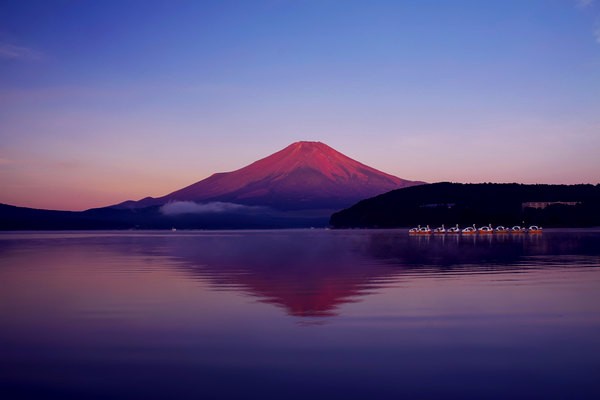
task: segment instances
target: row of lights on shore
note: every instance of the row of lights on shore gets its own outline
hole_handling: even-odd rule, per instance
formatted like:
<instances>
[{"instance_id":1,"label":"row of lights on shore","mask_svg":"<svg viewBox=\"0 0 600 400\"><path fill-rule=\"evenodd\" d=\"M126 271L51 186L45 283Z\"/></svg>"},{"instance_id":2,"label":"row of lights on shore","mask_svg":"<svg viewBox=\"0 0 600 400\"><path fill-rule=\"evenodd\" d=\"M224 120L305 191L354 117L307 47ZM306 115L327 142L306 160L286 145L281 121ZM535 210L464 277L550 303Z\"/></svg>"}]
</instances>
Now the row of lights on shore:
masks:
<instances>
[{"instance_id":1,"label":"row of lights on shore","mask_svg":"<svg viewBox=\"0 0 600 400\"><path fill-rule=\"evenodd\" d=\"M511 228L500 226L493 228L491 224L477 228L475 224L474 224L461 230L458 224L456 226L446 229L444 225L436 228L432 229L427 225L423 227L420 225L414 228L409 229L409 235L416 235L447 234L456 234L473 235L480 234L484 235L497 234L523 234L527 233L532 234L541 234L544 228L534 225L527 227L522 227L518 225L514 226Z\"/></svg>"}]
</instances>

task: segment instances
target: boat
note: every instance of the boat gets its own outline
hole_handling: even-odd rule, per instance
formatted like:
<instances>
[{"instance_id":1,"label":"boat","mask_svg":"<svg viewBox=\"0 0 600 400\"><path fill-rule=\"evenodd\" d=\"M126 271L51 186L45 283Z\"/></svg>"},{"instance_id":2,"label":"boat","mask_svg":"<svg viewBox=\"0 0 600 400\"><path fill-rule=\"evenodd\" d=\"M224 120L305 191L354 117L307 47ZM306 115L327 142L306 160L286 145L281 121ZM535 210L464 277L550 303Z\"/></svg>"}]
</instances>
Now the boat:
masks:
<instances>
[{"instance_id":1,"label":"boat","mask_svg":"<svg viewBox=\"0 0 600 400\"><path fill-rule=\"evenodd\" d=\"M451 234L463 234L467 235L480 234L485 235L494 234L507 234L511 233L516 234L530 233L535 234L543 233L543 228L536 225L532 225L527 228L516 225L510 228L500 225L495 228L493 228L491 224L477 228L475 224L472 225L461 230L457 224L453 227L446 229L444 223L439 227L437 227L432 230L428 225L424 227L419 225L408 230L410 235Z\"/></svg>"},{"instance_id":2,"label":"boat","mask_svg":"<svg viewBox=\"0 0 600 400\"><path fill-rule=\"evenodd\" d=\"M443 226L435 228L433 231L434 234L445 234L446 232L446 230L444 224L441 225Z\"/></svg>"},{"instance_id":3,"label":"boat","mask_svg":"<svg viewBox=\"0 0 600 400\"><path fill-rule=\"evenodd\" d=\"M461 231L458 224L457 223L455 227L448 228L446 232L450 234L459 234Z\"/></svg>"},{"instance_id":4,"label":"boat","mask_svg":"<svg viewBox=\"0 0 600 400\"><path fill-rule=\"evenodd\" d=\"M420 228L417 234L422 235L428 235L432 233L432 231L429 226L428 224L426 227L420 227Z\"/></svg>"},{"instance_id":5,"label":"boat","mask_svg":"<svg viewBox=\"0 0 600 400\"><path fill-rule=\"evenodd\" d=\"M409 234L412 235L427 235L432 233L432 232L428 225L425 227L420 226L422 225L418 225L417 227L409 229Z\"/></svg>"},{"instance_id":6,"label":"boat","mask_svg":"<svg viewBox=\"0 0 600 400\"><path fill-rule=\"evenodd\" d=\"M498 234L508 234L510 232L508 228L505 227L500 225L495 228L495 233Z\"/></svg>"},{"instance_id":7,"label":"boat","mask_svg":"<svg viewBox=\"0 0 600 400\"><path fill-rule=\"evenodd\" d=\"M510 231L514 234L521 234L526 232L526 228L524 228L520 226L516 225L518 226L513 226Z\"/></svg>"},{"instance_id":8,"label":"boat","mask_svg":"<svg viewBox=\"0 0 600 400\"><path fill-rule=\"evenodd\" d=\"M484 226L478 229L478 233L481 234L493 234L494 230L491 225L490 223L488 226Z\"/></svg>"},{"instance_id":9,"label":"boat","mask_svg":"<svg viewBox=\"0 0 600 400\"><path fill-rule=\"evenodd\" d=\"M421 229L421 227L419 224L418 226L413 228L409 229L409 234L412 235L418 234L420 229Z\"/></svg>"},{"instance_id":10,"label":"boat","mask_svg":"<svg viewBox=\"0 0 600 400\"><path fill-rule=\"evenodd\" d=\"M477 229L474 223L472 227L469 227L465 228L462 230L462 234L468 235L472 235L477 233Z\"/></svg>"}]
</instances>

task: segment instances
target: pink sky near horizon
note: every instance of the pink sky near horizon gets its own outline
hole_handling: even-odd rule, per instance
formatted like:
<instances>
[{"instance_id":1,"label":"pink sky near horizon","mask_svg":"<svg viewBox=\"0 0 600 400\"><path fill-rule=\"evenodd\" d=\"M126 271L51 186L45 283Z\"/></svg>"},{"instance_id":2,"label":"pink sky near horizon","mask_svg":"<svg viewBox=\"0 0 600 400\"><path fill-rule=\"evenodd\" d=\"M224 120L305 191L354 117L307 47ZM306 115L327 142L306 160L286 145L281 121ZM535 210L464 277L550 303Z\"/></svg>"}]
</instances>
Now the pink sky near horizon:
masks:
<instances>
[{"instance_id":1,"label":"pink sky near horizon","mask_svg":"<svg viewBox=\"0 0 600 400\"><path fill-rule=\"evenodd\" d=\"M122 149L121 153L87 159L73 158L68 160L50 159L39 154L28 159L0 159L0 177L5 188L0 196L0 202L14 205L37 208L64 210L82 210L110 205L132 199L136 200L147 196L158 197L194 183L215 173L235 170L285 147L287 143L277 146L256 143L246 145L239 143L224 150L217 144L208 145L196 151L181 151L185 148L163 147L160 152L132 157L130 149ZM565 151L564 168L558 172L533 153L529 163L514 165L504 164L501 150L496 152L490 163L478 157L473 163L467 162L467 151L457 155L451 151L445 152L448 146L440 146L421 157L420 143L405 143L402 151L393 146L383 149L358 142L351 148L324 141L339 151L365 164L405 179L433 182L448 181L470 183L487 182L550 183L572 184L585 183L600 183L592 179L598 174L592 164L586 175L573 179L574 173L585 172L585 165L568 165L569 153ZM402 155L397 160L393 158L395 151Z\"/></svg>"}]
</instances>

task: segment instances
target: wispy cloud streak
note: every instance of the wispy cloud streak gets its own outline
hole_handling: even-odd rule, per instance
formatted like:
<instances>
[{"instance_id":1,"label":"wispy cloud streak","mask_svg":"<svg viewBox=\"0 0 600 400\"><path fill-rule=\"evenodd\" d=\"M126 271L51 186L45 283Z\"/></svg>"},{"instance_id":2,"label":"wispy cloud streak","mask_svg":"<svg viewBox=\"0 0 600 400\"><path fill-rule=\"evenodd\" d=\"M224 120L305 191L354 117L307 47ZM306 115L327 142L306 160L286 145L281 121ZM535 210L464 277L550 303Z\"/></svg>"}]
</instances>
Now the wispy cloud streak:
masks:
<instances>
[{"instance_id":1,"label":"wispy cloud streak","mask_svg":"<svg viewBox=\"0 0 600 400\"><path fill-rule=\"evenodd\" d=\"M598 14L596 4L596 0L576 0L577 7L581 9L588 9L587 13L591 13L592 15L596 14L596 20L592 32L594 38L596 42L600 44L600 18L598 18Z\"/></svg>"},{"instance_id":2,"label":"wispy cloud streak","mask_svg":"<svg viewBox=\"0 0 600 400\"><path fill-rule=\"evenodd\" d=\"M195 214L220 213L243 213L260 211L263 207L249 206L233 203L220 202L198 203L190 201L178 201L164 204L160 210L163 214L168 215Z\"/></svg>"},{"instance_id":3,"label":"wispy cloud streak","mask_svg":"<svg viewBox=\"0 0 600 400\"><path fill-rule=\"evenodd\" d=\"M7 43L0 43L0 58L6 59L19 60L38 60L42 58L42 53L27 47L19 46Z\"/></svg>"}]
</instances>

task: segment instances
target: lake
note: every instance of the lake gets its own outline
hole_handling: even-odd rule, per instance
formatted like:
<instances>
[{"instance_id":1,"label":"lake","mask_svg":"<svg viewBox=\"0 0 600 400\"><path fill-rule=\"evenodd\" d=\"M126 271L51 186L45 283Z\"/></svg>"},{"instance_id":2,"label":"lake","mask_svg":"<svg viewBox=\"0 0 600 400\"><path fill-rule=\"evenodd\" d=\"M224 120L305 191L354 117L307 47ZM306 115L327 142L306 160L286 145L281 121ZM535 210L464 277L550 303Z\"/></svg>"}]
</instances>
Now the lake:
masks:
<instances>
[{"instance_id":1,"label":"lake","mask_svg":"<svg viewBox=\"0 0 600 400\"><path fill-rule=\"evenodd\" d=\"M600 230L586 230L549 230L540 235L409 237L406 230L159 231L95 232L8 232L0 234L0 399L296 399L319 398L362 399L600 399Z\"/></svg>"}]
</instances>

